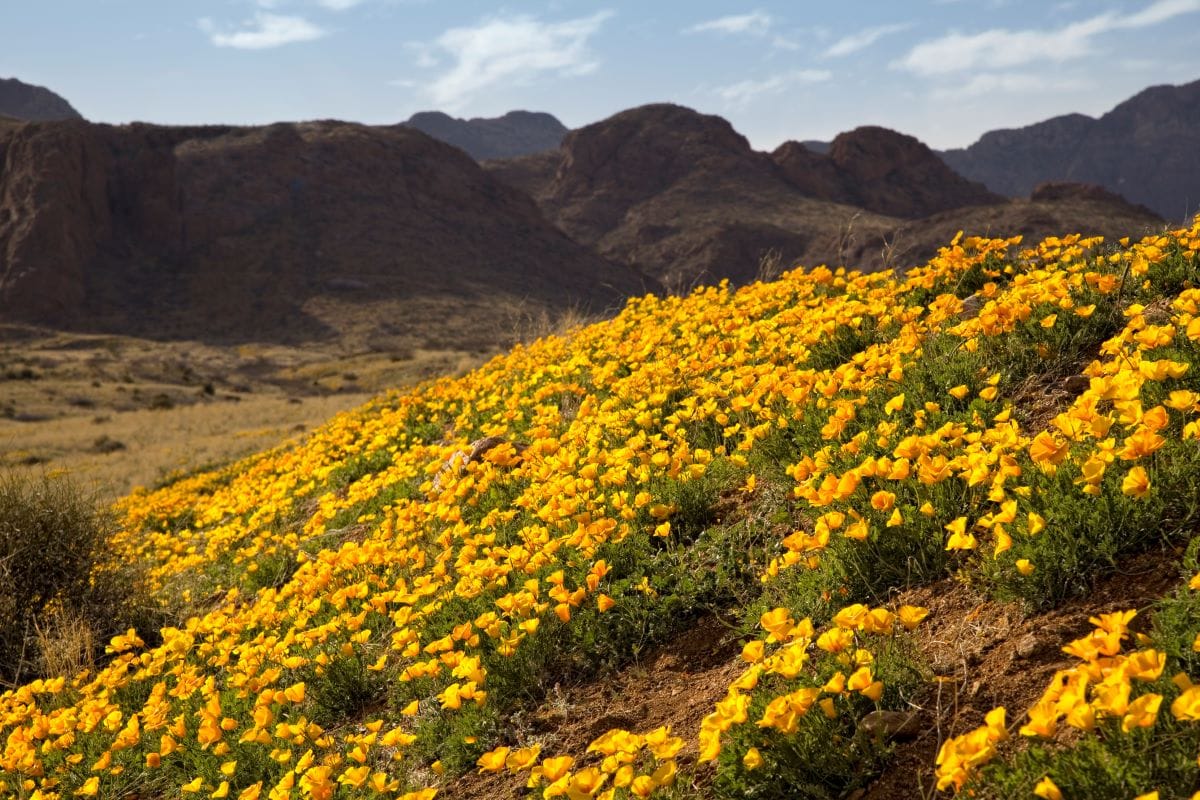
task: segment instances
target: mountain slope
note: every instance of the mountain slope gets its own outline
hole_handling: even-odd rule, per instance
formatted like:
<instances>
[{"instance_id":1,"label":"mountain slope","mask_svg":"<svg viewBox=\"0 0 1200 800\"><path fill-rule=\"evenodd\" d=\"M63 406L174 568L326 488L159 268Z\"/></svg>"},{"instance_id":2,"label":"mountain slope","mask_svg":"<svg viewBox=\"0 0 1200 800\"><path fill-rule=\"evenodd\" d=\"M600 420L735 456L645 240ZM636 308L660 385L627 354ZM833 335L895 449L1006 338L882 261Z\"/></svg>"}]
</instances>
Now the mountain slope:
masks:
<instances>
[{"instance_id":1,"label":"mountain slope","mask_svg":"<svg viewBox=\"0 0 1200 800\"><path fill-rule=\"evenodd\" d=\"M46 88L24 83L14 78L0 78L0 116L5 116L20 120L41 121L72 119L82 119L81 115L63 98Z\"/></svg>"},{"instance_id":2,"label":"mountain slope","mask_svg":"<svg viewBox=\"0 0 1200 800\"><path fill-rule=\"evenodd\" d=\"M402 798L527 796L721 798L917 797L933 784L969 796L1026 797L1048 778L1070 797L1188 796L1197 781L1200 603L1194 474L1200 466L1200 290L1191 285L1200 251L1200 222L1115 247L1067 232L1041 243L958 238L906 276L814 268L739 289L712 286L683 297L638 297L613 319L521 346L469 374L382 396L286 446L125 498L98 578L135 564L141 617L114 619L75 671L23 682L0 695L0 791L106 797L383 795ZM611 679L664 668L653 707L633 703ZM924 748L888 793L866 795L913 738ZM467 782L467 773L494 777L498 786ZM590 688L589 714L570 713Z\"/></svg>"},{"instance_id":3,"label":"mountain slope","mask_svg":"<svg viewBox=\"0 0 1200 800\"><path fill-rule=\"evenodd\" d=\"M71 122L13 125L0 129L0 210L0 316L54 326L221 340L339 336L399 338L411 341L492 341L511 314L579 308L607 309L654 286L632 270L595 257L547 224L529 198L492 179L462 152L406 127L380 128L333 122L274 125L262 128L170 128L140 125L115 127Z\"/></svg>"},{"instance_id":4,"label":"mountain slope","mask_svg":"<svg viewBox=\"0 0 1200 800\"><path fill-rule=\"evenodd\" d=\"M973 180L981 181L994 191L1011 196L1025 196L1040 182L1061 180L1099 184L1170 219L1184 219L1200 207L1200 164L1194 156L1200 149L1200 80L1185 85L1149 87L1097 119L1078 114L1061 116L1022 128L988 132L970 147L940 153L952 169Z\"/></svg>"},{"instance_id":5,"label":"mountain slope","mask_svg":"<svg viewBox=\"0 0 1200 800\"><path fill-rule=\"evenodd\" d=\"M442 112L418 112L403 124L417 129L437 139L460 148L477 160L508 158L537 153L557 148L568 130L557 118L545 112L511 111L498 118L478 118L464 119L454 118Z\"/></svg>"}]
</instances>

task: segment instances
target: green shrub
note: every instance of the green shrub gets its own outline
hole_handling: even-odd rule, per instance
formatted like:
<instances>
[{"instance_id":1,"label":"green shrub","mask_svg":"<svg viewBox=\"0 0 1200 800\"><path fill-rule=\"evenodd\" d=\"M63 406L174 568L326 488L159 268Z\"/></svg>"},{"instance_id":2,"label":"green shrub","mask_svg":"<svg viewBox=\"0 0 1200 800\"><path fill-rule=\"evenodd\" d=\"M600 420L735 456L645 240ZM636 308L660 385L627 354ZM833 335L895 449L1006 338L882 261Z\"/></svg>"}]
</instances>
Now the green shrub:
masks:
<instances>
[{"instance_id":1,"label":"green shrub","mask_svg":"<svg viewBox=\"0 0 1200 800\"><path fill-rule=\"evenodd\" d=\"M85 665L100 646L132 619L131 578L128 567L115 567L107 546L112 526L112 518L68 479L28 478L11 474L0 476L0 680L16 682L49 671L57 664ZM81 650L74 659L62 655L74 647ZM40 652L53 645L55 652ZM62 640L69 635L75 644Z\"/></svg>"}]
</instances>

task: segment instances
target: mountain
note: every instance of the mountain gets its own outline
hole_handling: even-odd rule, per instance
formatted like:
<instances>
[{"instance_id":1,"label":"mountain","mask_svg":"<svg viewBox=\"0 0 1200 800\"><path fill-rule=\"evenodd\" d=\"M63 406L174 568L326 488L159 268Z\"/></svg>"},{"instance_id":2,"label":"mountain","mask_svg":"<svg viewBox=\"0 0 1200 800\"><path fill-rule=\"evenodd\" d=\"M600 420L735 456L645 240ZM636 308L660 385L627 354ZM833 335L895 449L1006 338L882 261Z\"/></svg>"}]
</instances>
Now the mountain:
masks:
<instances>
[{"instance_id":1,"label":"mountain","mask_svg":"<svg viewBox=\"0 0 1200 800\"><path fill-rule=\"evenodd\" d=\"M1047 181L1071 181L1099 184L1170 219L1179 220L1194 214L1200 207L1200 116L1200 80L1180 86L1149 87L1097 119L1080 114L1064 115L1022 128L991 131L968 148L944 151L940 154L949 166L969 179L981 181L994 191L1011 196L1026 196L1037 184Z\"/></svg>"},{"instance_id":2,"label":"mountain","mask_svg":"<svg viewBox=\"0 0 1200 800\"><path fill-rule=\"evenodd\" d=\"M949 168L932 150L915 138L880 127L866 126L837 136L824 154L812 151L800 142L788 141L775 150L772 157L792 183L809 196L855 206L890 216L916 218L959 207L1000 203L1003 198L989 191L981 184L968 181Z\"/></svg>"},{"instance_id":3,"label":"mountain","mask_svg":"<svg viewBox=\"0 0 1200 800\"><path fill-rule=\"evenodd\" d=\"M607 258L632 265L677 288L729 278L736 284L755 279L762 257L774 252L783 263L837 261L845 227L852 223L863 231L882 232L890 227L890 219L806 196L794 187L771 157L755 150L726 120L669 103L634 108L568 133L554 159L548 154L485 164L493 174L533 194L546 215L568 235Z\"/></svg>"},{"instance_id":4,"label":"mountain","mask_svg":"<svg viewBox=\"0 0 1200 800\"><path fill-rule=\"evenodd\" d=\"M556 149L568 130L558 119L548 113L521 111L512 111L498 118L458 119L437 111L416 113L404 124L463 150L477 160L514 157Z\"/></svg>"},{"instance_id":5,"label":"mountain","mask_svg":"<svg viewBox=\"0 0 1200 800\"><path fill-rule=\"evenodd\" d=\"M569 133L555 151L481 163L407 125L376 127L331 121L251 127L106 126L77 121L31 123L0 119L0 322L31 322L58 328L221 342L338 340L358 345L386 342L471 349L510 337L517 319L574 309L605 311L634 295L667 287L677 291L726 279L740 285L799 263L875 269L918 264L957 233L1039 237L1069 230L1112 237L1149 231L1162 223L1153 213L1097 188L1048 187L1029 200L1004 200L957 176L916 139L875 127L839 135L824 156L792 142L771 154L757 152L726 120L672 104L638 107Z\"/></svg>"},{"instance_id":6,"label":"mountain","mask_svg":"<svg viewBox=\"0 0 1200 800\"><path fill-rule=\"evenodd\" d=\"M46 88L24 83L14 78L0 78L0 115L21 120L41 121L69 119L82 119L81 115L63 98Z\"/></svg>"},{"instance_id":7,"label":"mountain","mask_svg":"<svg viewBox=\"0 0 1200 800\"><path fill-rule=\"evenodd\" d=\"M823 156L794 141L769 154L754 151L726 120L674 105L660 104L631 109L568 134L558 151L484 163L490 174L534 197L547 217L570 236L608 259L633 265L678 290L727 278L740 285L772 271L759 267L828 264L874 269L915 264L935 254L960 229L943 230L958 218L969 234L1007 235L1010 230L1034 238L1069 230L1120 236L1162 221L1113 197L1103 202L1071 190L1035 200L1007 200L956 174L919 140L881 128L863 128L840 135ZM916 220L932 219L929 229Z\"/></svg>"},{"instance_id":8,"label":"mountain","mask_svg":"<svg viewBox=\"0 0 1200 800\"><path fill-rule=\"evenodd\" d=\"M57 327L138 333L152 337L193 337L211 341L300 340L322 337L391 338L418 344L494 343L514 314L577 308L605 310L656 285L634 270L597 257L548 224L530 198L490 177L468 155L406 126L376 127L337 122L278 124L257 128L125 126L57 122L0 124L0 321L22 320Z\"/></svg>"}]
</instances>

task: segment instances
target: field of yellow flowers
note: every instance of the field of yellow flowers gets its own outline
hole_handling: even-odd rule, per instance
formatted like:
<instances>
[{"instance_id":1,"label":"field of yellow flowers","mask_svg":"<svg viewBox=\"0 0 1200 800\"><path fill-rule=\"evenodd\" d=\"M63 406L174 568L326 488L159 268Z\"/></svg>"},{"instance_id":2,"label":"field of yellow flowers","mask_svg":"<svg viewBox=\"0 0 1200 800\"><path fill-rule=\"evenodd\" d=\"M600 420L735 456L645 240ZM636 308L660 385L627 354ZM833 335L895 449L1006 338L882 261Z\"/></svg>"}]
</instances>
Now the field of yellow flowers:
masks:
<instances>
[{"instance_id":1,"label":"field of yellow flowers","mask_svg":"<svg viewBox=\"0 0 1200 800\"><path fill-rule=\"evenodd\" d=\"M959 237L928 264L900 276L815 268L736 290L721 284L681 297L632 299L615 319L520 347L460 379L435 381L340 415L299 443L123 499L116 548L122 563L138 563L168 625L114 637L96 670L41 679L0 695L0 796L20 798L433 798L465 771L506 772L533 798L838 797L865 786L886 766L891 744L859 724L870 714L922 704L936 679L915 643L928 609L896 602L897 592L955 575L985 596L1040 610L1082 593L1126 556L1158 547L1174 555L1180 587L1154 607L1096 617L1092 634L1063 644L1077 665L1058 674L1034 708L995 708L981 729L945 739L923 785L932 791L1003 797L1188 797L1200 784L1200 576L1193 536L1200 513L1200 250L1200 218L1190 227L1120 243L1069 235L1036 243ZM608 730L581 753L551 752L516 721L558 681L599 678L714 612L741 631L741 672L696 730ZM718 522L714 508L732 501L743 513Z\"/></svg>"}]
</instances>

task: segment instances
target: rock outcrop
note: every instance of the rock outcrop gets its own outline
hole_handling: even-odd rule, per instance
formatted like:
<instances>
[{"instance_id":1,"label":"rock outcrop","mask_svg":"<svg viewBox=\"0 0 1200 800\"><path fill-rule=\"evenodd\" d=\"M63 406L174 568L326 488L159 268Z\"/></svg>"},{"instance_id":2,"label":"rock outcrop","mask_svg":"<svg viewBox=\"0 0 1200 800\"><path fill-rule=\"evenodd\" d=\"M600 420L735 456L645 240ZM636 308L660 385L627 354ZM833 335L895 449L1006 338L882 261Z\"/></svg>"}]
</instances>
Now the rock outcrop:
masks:
<instances>
[{"instance_id":1,"label":"rock outcrop","mask_svg":"<svg viewBox=\"0 0 1200 800\"><path fill-rule=\"evenodd\" d=\"M577 241L594 248L604 257L636 266L678 290L727 278L738 284L754 279L764 258L784 265L838 261L845 227L854 224L864 231L883 231L891 221L856 209L806 197L790 183L771 157L755 150L726 120L673 104L655 104L632 109L567 134L554 165L547 155L486 164L490 172L533 194L548 218Z\"/></svg>"}]
</instances>

